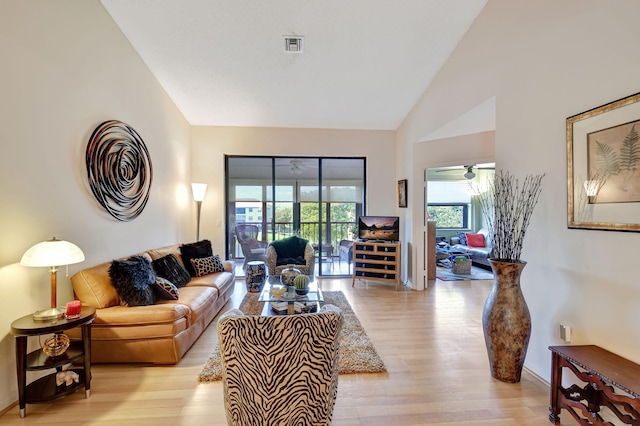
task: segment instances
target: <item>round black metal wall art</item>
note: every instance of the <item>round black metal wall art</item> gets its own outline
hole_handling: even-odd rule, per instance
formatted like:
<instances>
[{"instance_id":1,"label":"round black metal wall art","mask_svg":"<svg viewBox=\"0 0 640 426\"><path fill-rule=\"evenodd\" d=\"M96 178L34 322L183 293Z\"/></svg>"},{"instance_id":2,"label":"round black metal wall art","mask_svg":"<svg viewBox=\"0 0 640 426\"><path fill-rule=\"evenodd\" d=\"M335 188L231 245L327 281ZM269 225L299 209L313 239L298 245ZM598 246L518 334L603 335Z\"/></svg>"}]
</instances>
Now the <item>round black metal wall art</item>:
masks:
<instances>
[{"instance_id":1,"label":"round black metal wall art","mask_svg":"<svg viewBox=\"0 0 640 426\"><path fill-rule=\"evenodd\" d=\"M130 221L136 218L143 210L149 198L153 172L150 155L140 135L130 126L120 121L110 120L102 123L94 131L89 141L86 152L86 162L89 182L91 190L99 203L115 218L121 221Z\"/></svg>"}]
</instances>

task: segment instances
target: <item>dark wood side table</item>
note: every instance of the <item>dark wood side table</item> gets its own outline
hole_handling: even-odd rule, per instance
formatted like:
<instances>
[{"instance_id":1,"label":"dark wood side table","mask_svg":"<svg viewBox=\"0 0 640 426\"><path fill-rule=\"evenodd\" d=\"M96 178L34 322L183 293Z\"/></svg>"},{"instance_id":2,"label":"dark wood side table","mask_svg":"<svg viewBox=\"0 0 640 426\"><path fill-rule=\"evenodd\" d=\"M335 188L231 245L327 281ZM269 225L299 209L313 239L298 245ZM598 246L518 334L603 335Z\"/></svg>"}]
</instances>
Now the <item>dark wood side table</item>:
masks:
<instances>
[{"instance_id":1,"label":"dark wood side table","mask_svg":"<svg viewBox=\"0 0 640 426\"><path fill-rule=\"evenodd\" d=\"M16 339L16 361L18 385L20 417L26 417L26 403L39 403L62 398L76 391L84 385L86 398L90 397L91 365L91 324L95 318L95 307L82 307L80 317L75 319L62 318L46 321L35 321L30 314L14 321L11 326L11 331ZM59 333L77 327L82 327L82 341L72 342L66 352L60 356L52 358L47 356L40 348L27 354L27 341L29 336L40 336L46 334ZM68 386L64 384L56 386L56 375L65 365L76 363L82 360L83 368L70 367L69 369L77 373L80 379L78 383L73 383ZM26 371L39 371L53 369L57 371L27 384L26 377Z\"/></svg>"}]
</instances>

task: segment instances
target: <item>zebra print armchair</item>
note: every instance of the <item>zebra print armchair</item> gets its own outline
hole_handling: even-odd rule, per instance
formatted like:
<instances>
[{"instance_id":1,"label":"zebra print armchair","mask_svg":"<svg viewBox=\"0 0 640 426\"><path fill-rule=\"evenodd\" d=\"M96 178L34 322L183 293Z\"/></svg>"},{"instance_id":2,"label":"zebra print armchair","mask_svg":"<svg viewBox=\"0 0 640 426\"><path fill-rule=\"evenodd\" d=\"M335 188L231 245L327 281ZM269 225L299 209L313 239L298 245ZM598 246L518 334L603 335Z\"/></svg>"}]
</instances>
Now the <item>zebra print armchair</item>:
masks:
<instances>
[{"instance_id":1,"label":"zebra print armchair","mask_svg":"<svg viewBox=\"0 0 640 426\"><path fill-rule=\"evenodd\" d=\"M338 377L338 337L343 321L341 309L327 303L316 313L281 316L245 316L240 310L234 309L224 314L218 321L218 334L220 346L225 407L228 425L234 426L313 425L330 425L337 393Z\"/></svg>"}]
</instances>

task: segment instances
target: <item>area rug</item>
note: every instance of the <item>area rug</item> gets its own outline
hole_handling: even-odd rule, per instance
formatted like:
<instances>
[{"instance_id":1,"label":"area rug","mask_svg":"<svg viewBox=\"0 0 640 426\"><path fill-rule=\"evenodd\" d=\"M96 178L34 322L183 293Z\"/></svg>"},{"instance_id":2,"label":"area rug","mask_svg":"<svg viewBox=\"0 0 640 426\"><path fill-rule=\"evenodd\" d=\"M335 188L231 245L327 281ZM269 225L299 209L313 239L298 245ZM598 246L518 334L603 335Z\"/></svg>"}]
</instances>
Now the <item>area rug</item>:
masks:
<instances>
[{"instance_id":1,"label":"area rug","mask_svg":"<svg viewBox=\"0 0 640 426\"><path fill-rule=\"evenodd\" d=\"M339 367L339 374L370 373L385 372L386 368L383 361L376 351L371 341L344 295L341 291L323 291L324 304L333 304L342 310L344 323L340 334ZM198 376L198 383L212 382L221 380L221 368L219 344L217 342L212 352ZM259 293L247 293L239 308L247 315L259 315L263 308L263 303L258 302Z\"/></svg>"},{"instance_id":2,"label":"area rug","mask_svg":"<svg viewBox=\"0 0 640 426\"><path fill-rule=\"evenodd\" d=\"M484 270L484 269L472 266L471 270L471 274L454 274L449 270L444 269L440 267L437 269L436 276L439 280L444 281L450 281L473 280L493 280L493 276L492 272Z\"/></svg>"}]
</instances>

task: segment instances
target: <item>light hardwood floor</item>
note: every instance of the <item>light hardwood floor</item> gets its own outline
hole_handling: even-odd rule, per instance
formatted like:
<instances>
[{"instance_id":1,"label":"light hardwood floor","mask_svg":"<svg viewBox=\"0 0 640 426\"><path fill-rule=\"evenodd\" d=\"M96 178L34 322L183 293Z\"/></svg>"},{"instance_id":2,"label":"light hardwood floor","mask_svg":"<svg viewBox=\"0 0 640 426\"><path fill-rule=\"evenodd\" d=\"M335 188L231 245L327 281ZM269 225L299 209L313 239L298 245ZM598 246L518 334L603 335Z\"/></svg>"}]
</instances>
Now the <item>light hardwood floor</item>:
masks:
<instances>
[{"instance_id":1,"label":"light hardwood floor","mask_svg":"<svg viewBox=\"0 0 640 426\"><path fill-rule=\"evenodd\" d=\"M405 288L396 292L392 284L358 280L354 289L349 279L322 280L322 289L343 291L387 366L388 372L379 374L341 375L339 381L339 393L334 413L334 426L453 425L548 425L549 387L526 371L520 384L506 384L492 379L489 372L481 324L481 309L491 285L490 281L437 281L422 293ZM20 420L17 407L13 407L0 418L1 425L47 424L86 425L226 425L221 383L197 384L196 377L217 339L215 319L180 363L174 366L118 365L94 365L91 398L85 400L82 390L62 400L49 403L28 405L26 418ZM245 293L243 281L237 280L233 302L224 308L238 307ZM564 424L574 424L568 413L562 412Z\"/></svg>"}]
</instances>

